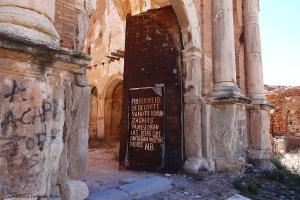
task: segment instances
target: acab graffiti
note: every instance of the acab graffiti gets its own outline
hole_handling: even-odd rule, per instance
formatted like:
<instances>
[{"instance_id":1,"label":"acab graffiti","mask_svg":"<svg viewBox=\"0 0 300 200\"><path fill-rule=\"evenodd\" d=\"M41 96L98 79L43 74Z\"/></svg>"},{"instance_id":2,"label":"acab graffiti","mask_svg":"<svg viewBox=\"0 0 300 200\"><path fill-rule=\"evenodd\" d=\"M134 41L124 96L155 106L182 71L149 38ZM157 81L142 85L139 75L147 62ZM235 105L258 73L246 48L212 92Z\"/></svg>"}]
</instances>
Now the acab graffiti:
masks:
<instances>
[{"instance_id":1,"label":"acab graffiti","mask_svg":"<svg viewBox=\"0 0 300 200\"><path fill-rule=\"evenodd\" d=\"M3 119L0 124L2 132L5 135L7 133L7 129L10 127L14 129L18 128L21 125L34 125L38 121L37 120L41 123L45 123L47 116L47 114L50 113L53 120L55 120L57 113L57 105L55 102L53 103L46 100L43 100L42 105L39 107L29 107L22 112L18 115L14 113L13 109L8 109L4 114Z\"/></svg>"},{"instance_id":2,"label":"acab graffiti","mask_svg":"<svg viewBox=\"0 0 300 200\"><path fill-rule=\"evenodd\" d=\"M9 128L12 128L12 130L16 130L18 128L23 125L34 125L38 122L42 124L46 122L48 114L54 121L57 114L57 101L54 99L51 101L43 99L40 106L29 106L22 108L24 109L18 112L14 111L14 107L6 109L2 118L2 122L0 119L0 126L2 134L6 135ZM23 86L19 86L16 80L13 80L11 89L8 93L4 94L4 99L7 99L9 103L21 103L16 101L16 99L21 99L22 102L27 101L26 93L27 89Z\"/></svg>"},{"instance_id":3,"label":"acab graffiti","mask_svg":"<svg viewBox=\"0 0 300 200\"><path fill-rule=\"evenodd\" d=\"M0 104L2 112L0 118L0 165L2 161L6 166L7 164L8 173L2 174L3 179L0 178L0 186L3 185L0 189L0 198L2 192L12 194L18 193L21 188L25 186L29 189L30 186L34 187L38 187L38 183L44 167L43 165L45 157L43 156L47 140L47 133L50 129L49 136L50 136L49 140L54 141L59 131L55 126L46 128L50 122L54 122L57 117L58 104L56 100L47 98L43 99L40 94L35 94L34 98L26 93L32 90L23 86L15 80L13 80L10 85L9 89L3 94L0 94L4 100ZM18 177L20 181L17 181L11 177ZM19 175L14 176L15 173Z\"/></svg>"}]
</instances>

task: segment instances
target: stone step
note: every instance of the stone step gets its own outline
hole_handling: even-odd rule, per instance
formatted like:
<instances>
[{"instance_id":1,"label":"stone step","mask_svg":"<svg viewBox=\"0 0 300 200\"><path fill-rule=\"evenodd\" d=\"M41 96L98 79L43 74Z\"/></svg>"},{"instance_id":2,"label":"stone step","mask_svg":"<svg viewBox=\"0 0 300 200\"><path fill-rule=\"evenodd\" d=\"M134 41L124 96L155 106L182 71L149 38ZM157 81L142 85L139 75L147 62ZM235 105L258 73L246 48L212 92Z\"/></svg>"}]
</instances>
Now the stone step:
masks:
<instances>
[{"instance_id":1,"label":"stone step","mask_svg":"<svg viewBox=\"0 0 300 200\"><path fill-rule=\"evenodd\" d=\"M87 200L130 200L130 199L129 195L125 192L122 191L118 189L109 189L104 191L92 193L88 196Z\"/></svg>"},{"instance_id":2,"label":"stone step","mask_svg":"<svg viewBox=\"0 0 300 200\"><path fill-rule=\"evenodd\" d=\"M119 187L120 189L121 190L129 194L129 196L133 198L134 199L139 199L157 194L163 192L170 190L172 187L170 180L166 178L157 176L151 178L139 180L135 182L130 184L126 184Z\"/></svg>"},{"instance_id":3,"label":"stone step","mask_svg":"<svg viewBox=\"0 0 300 200\"><path fill-rule=\"evenodd\" d=\"M238 194L235 195L227 199L228 200L252 200L248 198Z\"/></svg>"},{"instance_id":4,"label":"stone step","mask_svg":"<svg viewBox=\"0 0 300 200\"><path fill-rule=\"evenodd\" d=\"M125 200L140 199L161 193L169 190L173 188L172 187L170 180L166 178L158 176L154 176L156 177L147 178L147 179L138 180L132 183L123 185L118 188L114 189L107 190L90 194L87 200Z\"/></svg>"}]
</instances>

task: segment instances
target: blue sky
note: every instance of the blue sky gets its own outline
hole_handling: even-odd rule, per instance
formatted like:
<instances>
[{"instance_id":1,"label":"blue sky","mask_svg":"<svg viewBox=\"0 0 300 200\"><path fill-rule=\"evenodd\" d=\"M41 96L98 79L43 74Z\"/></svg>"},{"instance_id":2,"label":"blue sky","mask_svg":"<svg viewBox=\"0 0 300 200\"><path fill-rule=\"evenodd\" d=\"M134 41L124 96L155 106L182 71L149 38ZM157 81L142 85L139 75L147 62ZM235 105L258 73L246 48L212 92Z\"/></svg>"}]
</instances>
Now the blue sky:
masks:
<instances>
[{"instance_id":1,"label":"blue sky","mask_svg":"<svg viewBox=\"0 0 300 200\"><path fill-rule=\"evenodd\" d=\"M264 79L265 84L278 85L300 86L300 0L260 0L260 22L263 57Z\"/></svg>"}]
</instances>

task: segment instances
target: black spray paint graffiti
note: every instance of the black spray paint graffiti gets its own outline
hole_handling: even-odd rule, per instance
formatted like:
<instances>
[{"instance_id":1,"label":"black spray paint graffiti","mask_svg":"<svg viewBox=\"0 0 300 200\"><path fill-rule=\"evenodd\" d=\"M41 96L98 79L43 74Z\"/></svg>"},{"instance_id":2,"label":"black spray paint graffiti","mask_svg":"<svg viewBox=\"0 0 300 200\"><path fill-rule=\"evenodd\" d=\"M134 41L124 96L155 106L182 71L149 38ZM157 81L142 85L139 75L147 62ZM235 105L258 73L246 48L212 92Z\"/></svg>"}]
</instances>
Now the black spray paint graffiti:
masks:
<instances>
[{"instance_id":1,"label":"black spray paint graffiti","mask_svg":"<svg viewBox=\"0 0 300 200\"><path fill-rule=\"evenodd\" d=\"M24 169L28 170L33 168L38 165L41 161L41 158L39 154L34 154L32 155L23 155L17 159L8 159L8 163L7 161L8 166L10 169L14 169L16 173L21 170L22 172Z\"/></svg>"},{"instance_id":2,"label":"black spray paint graffiti","mask_svg":"<svg viewBox=\"0 0 300 200\"><path fill-rule=\"evenodd\" d=\"M12 139L6 142L2 145L0 147L0 157L4 157L8 159L12 158L17 156L21 144L25 144L26 149L29 150L33 150L37 147L41 153L44 149L46 140L46 133L37 133L33 135L35 136L30 137L26 136L16 136Z\"/></svg>"},{"instance_id":3,"label":"black spray paint graffiti","mask_svg":"<svg viewBox=\"0 0 300 200\"><path fill-rule=\"evenodd\" d=\"M5 183L14 183L12 184L7 184L9 187L2 187L2 181L0 178L0 195L2 190L9 190L8 193L18 191L20 187L24 187L25 184L27 188L38 186L40 174L44 171L43 166L45 163L45 157L42 155L45 150L47 140L55 140L60 130L53 128L47 136L46 132L47 122L56 119L57 114L58 104L55 99L44 99L38 106L29 106L34 104L25 102L19 105L17 101L27 101L26 95L27 89L17 84L17 81L13 80L12 85L9 92L4 95L4 99L15 105L9 105L0 116L0 159L5 159L9 170L9 176L7 174Z\"/></svg>"},{"instance_id":4,"label":"black spray paint graffiti","mask_svg":"<svg viewBox=\"0 0 300 200\"><path fill-rule=\"evenodd\" d=\"M46 101L48 100L43 100L41 107L29 107L18 116L16 116L17 114L11 109L7 110L4 114L2 122L1 121L0 126L3 135L6 135L9 127L13 129L17 129L19 124L24 125L28 125L32 124L33 125L36 123L36 119L40 119L40 123L44 123L46 121L47 115L48 113L52 113L52 119L55 120L57 113L57 101L55 100L51 101L53 102ZM24 101L28 100L24 97L26 90L26 88L22 87L19 86L16 80L13 80L13 85L11 90L10 93L4 95L4 98L9 99L9 102L13 102L15 100L16 96L17 95L21 95L22 100Z\"/></svg>"},{"instance_id":5,"label":"black spray paint graffiti","mask_svg":"<svg viewBox=\"0 0 300 200\"><path fill-rule=\"evenodd\" d=\"M26 88L20 87L18 85L16 80L13 80L13 85L12 89L10 93L4 95L5 100L7 98L9 98L9 102L13 102L16 95L18 94L22 95L22 100L24 101L28 100L24 97L24 93L26 92Z\"/></svg>"},{"instance_id":6,"label":"black spray paint graffiti","mask_svg":"<svg viewBox=\"0 0 300 200\"><path fill-rule=\"evenodd\" d=\"M59 130L55 128L54 127L51 131L51 140L55 140L59 132Z\"/></svg>"},{"instance_id":7,"label":"black spray paint graffiti","mask_svg":"<svg viewBox=\"0 0 300 200\"><path fill-rule=\"evenodd\" d=\"M9 110L4 113L3 120L0 125L2 130L2 134L6 134L9 127L11 127L14 129L18 128L18 124L25 125L33 125L35 124L37 119L39 119L40 123L45 123L47 116L48 113L52 114L52 119L55 120L57 115L57 106L56 101L53 101L54 103L49 102L45 100L43 100L42 105L41 107L28 108L19 116L15 116L14 112L11 110Z\"/></svg>"}]
</instances>

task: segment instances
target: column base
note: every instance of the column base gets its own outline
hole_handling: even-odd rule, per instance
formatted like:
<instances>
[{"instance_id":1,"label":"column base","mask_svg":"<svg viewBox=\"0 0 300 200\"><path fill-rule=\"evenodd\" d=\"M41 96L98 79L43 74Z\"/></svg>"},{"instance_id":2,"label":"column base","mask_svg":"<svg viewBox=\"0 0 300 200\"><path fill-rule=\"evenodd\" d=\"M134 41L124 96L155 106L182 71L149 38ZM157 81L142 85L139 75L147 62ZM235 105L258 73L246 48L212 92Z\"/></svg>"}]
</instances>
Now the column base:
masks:
<instances>
[{"instance_id":1,"label":"column base","mask_svg":"<svg viewBox=\"0 0 300 200\"><path fill-rule=\"evenodd\" d=\"M277 168L276 167L270 160L271 156L271 151L269 150L253 150L253 149L248 151L248 159L250 163L257 167L261 170L266 171L271 171Z\"/></svg>"},{"instance_id":2,"label":"column base","mask_svg":"<svg viewBox=\"0 0 300 200\"><path fill-rule=\"evenodd\" d=\"M251 103L254 105L262 105L263 109L267 110L269 109L265 109L263 106L267 106L272 107L272 105L268 103L267 99L266 98L264 91L260 91L257 93L252 92L248 91L247 96L247 97L251 99Z\"/></svg>"},{"instance_id":3,"label":"column base","mask_svg":"<svg viewBox=\"0 0 300 200\"><path fill-rule=\"evenodd\" d=\"M251 161L256 161L258 162L260 160L269 160L271 157L271 151L270 149L260 150L251 149L247 151L248 155L248 159Z\"/></svg>"},{"instance_id":4,"label":"column base","mask_svg":"<svg viewBox=\"0 0 300 200\"><path fill-rule=\"evenodd\" d=\"M216 157L215 159L216 165L216 169L217 171L234 172L244 172L245 170L245 168L246 162L244 157L233 157L229 158L225 157Z\"/></svg>"},{"instance_id":5,"label":"column base","mask_svg":"<svg viewBox=\"0 0 300 200\"><path fill-rule=\"evenodd\" d=\"M256 95L248 95L248 99L249 97L252 101L250 102L255 105L261 105L268 104L267 100L264 94L258 94Z\"/></svg>"},{"instance_id":6,"label":"column base","mask_svg":"<svg viewBox=\"0 0 300 200\"><path fill-rule=\"evenodd\" d=\"M248 140L248 124L246 106L248 105L236 100L234 101L218 101L212 104L211 113L212 124L211 125L212 129L211 130L213 153L213 158L216 164L216 170L221 171L240 172L244 170L247 152Z\"/></svg>"},{"instance_id":7,"label":"column base","mask_svg":"<svg viewBox=\"0 0 300 200\"><path fill-rule=\"evenodd\" d=\"M198 158L195 157L191 158L187 158L185 162L183 167L184 171L188 172L186 173L196 174L201 170L208 170L208 165L207 161L203 158Z\"/></svg>"},{"instance_id":8,"label":"column base","mask_svg":"<svg viewBox=\"0 0 300 200\"><path fill-rule=\"evenodd\" d=\"M250 150L248 150L248 156L250 160L267 160L270 158L271 150L271 138L269 133L270 121L269 114L269 110L265 110L261 108L260 104L258 109L250 109L249 114L249 119L250 141Z\"/></svg>"},{"instance_id":9,"label":"column base","mask_svg":"<svg viewBox=\"0 0 300 200\"><path fill-rule=\"evenodd\" d=\"M222 82L220 83L215 83L212 93L210 94L211 98L211 100L216 101L220 101L234 99L240 99L240 100L249 102L252 101L244 96L246 95L243 95L238 87L235 83L231 82Z\"/></svg>"}]
</instances>

